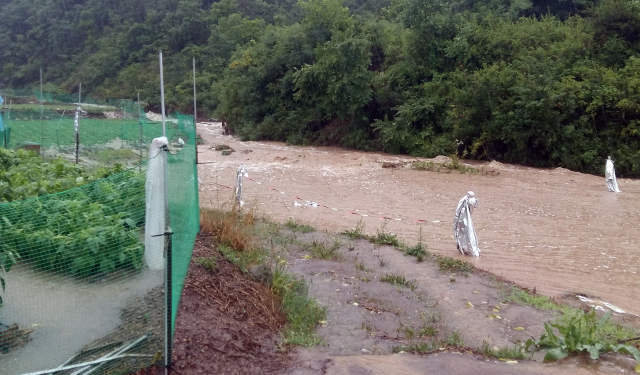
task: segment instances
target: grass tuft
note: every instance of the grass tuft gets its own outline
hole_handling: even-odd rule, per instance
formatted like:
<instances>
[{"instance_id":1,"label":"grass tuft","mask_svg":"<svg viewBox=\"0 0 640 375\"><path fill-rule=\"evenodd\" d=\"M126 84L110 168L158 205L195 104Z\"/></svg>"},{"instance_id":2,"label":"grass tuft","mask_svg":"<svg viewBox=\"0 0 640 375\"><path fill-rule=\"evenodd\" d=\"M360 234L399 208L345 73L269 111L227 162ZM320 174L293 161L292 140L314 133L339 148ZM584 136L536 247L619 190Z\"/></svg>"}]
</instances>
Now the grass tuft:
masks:
<instances>
[{"instance_id":1,"label":"grass tuft","mask_svg":"<svg viewBox=\"0 0 640 375\"><path fill-rule=\"evenodd\" d=\"M253 240L252 236L255 217L253 210L249 210L243 214L234 209L227 211L209 209L207 210L202 210L200 215L201 231L215 236L218 245L226 246L234 250L242 252L253 247Z\"/></svg>"},{"instance_id":2,"label":"grass tuft","mask_svg":"<svg viewBox=\"0 0 640 375\"><path fill-rule=\"evenodd\" d=\"M524 346L519 344L514 344L513 348L506 347L500 348L496 350L491 347L485 340L480 349L480 353L487 357L502 359L512 359L517 360L526 359L527 356L525 354Z\"/></svg>"},{"instance_id":3,"label":"grass tuft","mask_svg":"<svg viewBox=\"0 0 640 375\"><path fill-rule=\"evenodd\" d=\"M328 246L324 241L321 241L313 237L310 243L302 243L305 250L310 252L314 258L320 259L331 260L340 260L340 255L337 251L342 245L341 241L337 238L335 238L332 244Z\"/></svg>"},{"instance_id":4,"label":"grass tuft","mask_svg":"<svg viewBox=\"0 0 640 375\"><path fill-rule=\"evenodd\" d=\"M361 217L357 222L355 228L348 230L343 231L341 234L342 234L353 240L362 239L369 239L367 235L364 234L365 225L363 220Z\"/></svg>"},{"instance_id":5,"label":"grass tuft","mask_svg":"<svg viewBox=\"0 0 640 375\"><path fill-rule=\"evenodd\" d=\"M414 291L417 287L416 283L413 281L406 280L405 276L403 275L391 274L385 274L379 279L383 282L386 282L391 284L396 285L407 287L412 291Z\"/></svg>"},{"instance_id":6,"label":"grass tuft","mask_svg":"<svg viewBox=\"0 0 640 375\"><path fill-rule=\"evenodd\" d=\"M326 308L320 306L316 300L308 297L308 289L304 281L295 279L294 277L286 273L284 266L276 266L273 275L271 288L274 294L279 297L282 302L282 309L288 320L285 330L282 335L284 344L292 345L313 346L322 344L322 339L314 332L315 326L326 318Z\"/></svg>"},{"instance_id":7,"label":"grass tuft","mask_svg":"<svg viewBox=\"0 0 640 375\"><path fill-rule=\"evenodd\" d=\"M410 345L406 345L396 346L392 347L392 351L395 353L406 352L425 353L433 351L439 349L439 343L436 341L431 341L433 342L415 343Z\"/></svg>"},{"instance_id":8,"label":"grass tuft","mask_svg":"<svg viewBox=\"0 0 640 375\"><path fill-rule=\"evenodd\" d=\"M471 273L475 270L474 266L466 262L460 261L460 260L444 256L436 256L436 258L440 271L447 272L451 272L463 274Z\"/></svg>"},{"instance_id":9,"label":"grass tuft","mask_svg":"<svg viewBox=\"0 0 640 375\"><path fill-rule=\"evenodd\" d=\"M196 263L211 271L215 271L217 267L217 259L215 256L210 258L204 257L199 257L195 259Z\"/></svg>"},{"instance_id":10,"label":"grass tuft","mask_svg":"<svg viewBox=\"0 0 640 375\"><path fill-rule=\"evenodd\" d=\"M295 219L291 218L288 218L284 225L286 227L290 229L295 232L307 233L314 232L315 228L309 225L298 223Z\"/></svg>"}]
</instances>

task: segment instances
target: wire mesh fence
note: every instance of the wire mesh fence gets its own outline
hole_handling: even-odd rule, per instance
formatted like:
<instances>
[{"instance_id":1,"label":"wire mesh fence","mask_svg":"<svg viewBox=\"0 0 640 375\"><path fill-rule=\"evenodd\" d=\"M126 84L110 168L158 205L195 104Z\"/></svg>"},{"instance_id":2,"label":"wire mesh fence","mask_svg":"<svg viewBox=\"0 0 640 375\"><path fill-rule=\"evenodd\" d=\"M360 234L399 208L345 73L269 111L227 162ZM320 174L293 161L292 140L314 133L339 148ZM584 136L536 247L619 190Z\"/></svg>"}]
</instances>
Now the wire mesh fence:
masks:
<instances>
[{"instance_id":1,"label":"wire mesh fence","mask_svg":"<svg viewBox=\"0 0 640 375\"><path fill-rule=\"evenodd\" d=\"M145 117L118 120L137 128L138 133L106 129L104 125L87 126L84 148L130 139L132 143L139 142L143 162L126 169L122 167L97 169L85 161L82 167L59 159L47 162L33 152L0 150L0 298L0 374L127 374L165 359L165 338L170 345L178 305L199 224L198 183L195 160L196 134L192 117L177 114L167 124L168 146L162 151L167 153L166 180L168 211L171 239L164 253L169 255L167 272L150 269L145 262L145 229L147 206L145 188L148 146L151 139L163 135L161 126ZM28 123L27 114L23 112L24 119L7 115L6 107L2 119L14 129ZM50 140L55 134L49 125L49 143L41 143L45 152L63 148L65 143ZM24 142L14 138L8 144ZM141 126L143 138L139 138Z\"/></svg>"},{"instance_id":2,"label":"wire mesh fence","mask_svg":"<svg viewBox=\"0 0 640 375\"><path fill-rule=\"evenodd\" d=\"M24 148L33 150L47 160L58 157L90 167L96 167L120 164L127 166L139 164L144 158L147 146L152 139L162 133L161 122L151 114L152 120L143 111L140 103L129 100L118 100L98 101L85 97L79 103L78 96L47 93L31 92L25 91L5 90L0 93L4 100L3 108L0 110L5 129L0 129L0 146L11 149ZM174 116L168 120L170 125L167 134L170 140L174 137L177 120ZM78 123L78 142L76 142L75 117L79 107L81 110ZM76 153L76 143L79 147Z\"/></svg>"}]
</instances>

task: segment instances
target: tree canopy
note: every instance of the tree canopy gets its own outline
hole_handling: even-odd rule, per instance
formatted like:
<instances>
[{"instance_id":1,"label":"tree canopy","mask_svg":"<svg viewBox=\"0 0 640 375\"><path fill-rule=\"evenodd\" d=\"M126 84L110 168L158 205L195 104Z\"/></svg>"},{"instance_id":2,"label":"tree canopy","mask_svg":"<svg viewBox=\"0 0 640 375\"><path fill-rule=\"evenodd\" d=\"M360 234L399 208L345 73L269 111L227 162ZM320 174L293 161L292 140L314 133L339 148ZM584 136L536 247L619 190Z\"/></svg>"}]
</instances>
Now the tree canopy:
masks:
<instances>
[{"instance_id":1,"label":"tree canopy","mask_svg":"<svg viewBox=\"0 0 640 375\"><path fill-rule=\"evenodd\" d=\"M230 129L243 139L266 139L286 141L293 144L326 144L431 157L441 154L456 154L460 157L497 160L541 167L561 167L601 175L606 156L614 158L619 175L640 177L640 1L634 0L255 0L135 0L0 0L0 88L36 87L41 67L50 90L71 93L80 81L84 92L98 98L135 98L138 93L153 107L159 107L158 49L164 52L166 102L170 110L192 111L191 58L197 58L198 103L203 113L226 121Z\"/></svg>"}]
</instances>

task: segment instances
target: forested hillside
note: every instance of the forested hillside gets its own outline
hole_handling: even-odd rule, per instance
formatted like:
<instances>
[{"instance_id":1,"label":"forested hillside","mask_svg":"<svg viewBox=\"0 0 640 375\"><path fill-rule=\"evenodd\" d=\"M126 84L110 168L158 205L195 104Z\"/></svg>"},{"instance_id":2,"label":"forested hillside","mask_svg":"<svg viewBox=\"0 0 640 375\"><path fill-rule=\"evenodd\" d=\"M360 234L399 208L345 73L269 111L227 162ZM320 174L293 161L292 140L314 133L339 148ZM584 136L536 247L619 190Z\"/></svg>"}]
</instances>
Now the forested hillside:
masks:
<instances>
[{"instance_id":1,"label":"forested hillside","mask_svg":"<svg viewBox=\"0 0 640 375\"><path fill-rule=\"evenodd\" d=\"M614 157L619 176L640 176L640 0L344 0L133 0L0 0L0 88L38 87L41 66L48 91L73 92L80 81L86 94L99 98L142 98L157 108L159 104L158 49L165 53L166 106L189 113L192 107L191 58L197 58L198 105L204 113L226 120L230 129L243 138L281 140L296 144L329 144L430 157L441 154L546 167L558 166L600 175L607 155Z\"/></svg>"}]
</instances>

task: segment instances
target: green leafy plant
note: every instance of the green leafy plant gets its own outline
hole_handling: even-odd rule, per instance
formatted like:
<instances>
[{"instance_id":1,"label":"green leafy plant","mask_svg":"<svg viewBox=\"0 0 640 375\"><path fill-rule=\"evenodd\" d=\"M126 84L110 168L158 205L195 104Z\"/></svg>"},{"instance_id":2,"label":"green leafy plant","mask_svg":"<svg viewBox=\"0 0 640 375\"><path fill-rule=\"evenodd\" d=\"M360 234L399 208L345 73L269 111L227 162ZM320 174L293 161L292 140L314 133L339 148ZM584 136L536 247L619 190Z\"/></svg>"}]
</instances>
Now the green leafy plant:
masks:
<instances>
[{"instance_id":1,"label":"green leafy plant","mask_svg":"<svg viewBox=\"0 0 640 375\"><path fill-rule=\"evenodd\" d=\"M84 186L57 194L0 205L0 265L7 272L18 257L36 268L57 273L68 274L83 278L112 272L118 269L141 269L144 246L140 239L140 228L144 221L145 210L144 191L144 175L128 170ZM63 162L59 167L63 172L65 167ZM109 174L105 171L99 171L100 175Z\"/></svg>"},{"instance_id":2,"label":"green leafy plant","mask_svg":"<svg viewBox=\"0 0 640 375\"><path fill-rule=\"evenodd\" d=\"M545 323L545 331L538 340L528 340L526 344L526 350L533 346L538 349L542 349L546 350L544 361L554 361L564 358L569 355L584 352L588 353L592 359L598 359L601 354L608 352L617 352L632 355L636 361L640 361L640 351L636 348L632 346L623 344L613 344L598 337L598 331L600 331L612 314L608 312L598 320L594 308L588 313L572 317L566 325ZM555 334L553 327L558 331L558 335Z\"/></svg>"}]
</instances>

